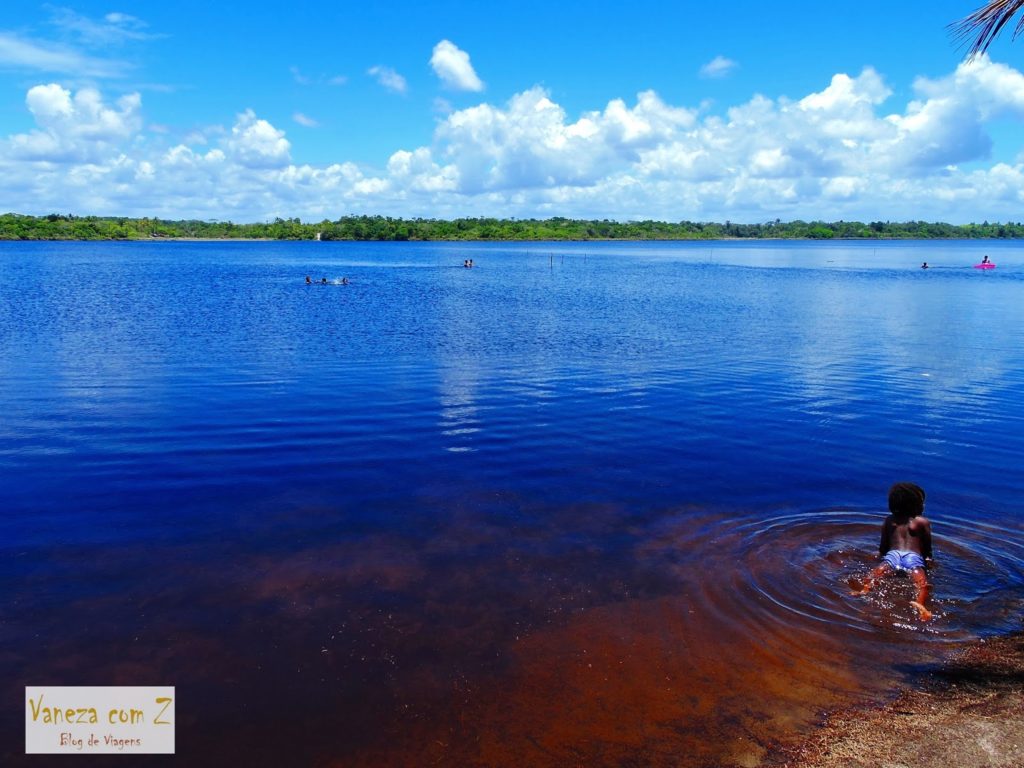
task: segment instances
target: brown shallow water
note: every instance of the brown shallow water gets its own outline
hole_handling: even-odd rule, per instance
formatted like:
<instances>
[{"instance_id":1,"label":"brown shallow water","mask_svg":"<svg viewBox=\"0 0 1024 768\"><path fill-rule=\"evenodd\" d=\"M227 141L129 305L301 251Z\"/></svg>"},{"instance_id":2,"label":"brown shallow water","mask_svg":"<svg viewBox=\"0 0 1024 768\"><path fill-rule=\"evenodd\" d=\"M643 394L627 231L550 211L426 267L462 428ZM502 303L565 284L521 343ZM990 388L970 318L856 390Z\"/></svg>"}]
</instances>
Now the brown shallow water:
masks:
<instances>
[{"instance_id":1,"label":"brown shallow water","mask_svg":"<svg viewBox=\"0 0 1024 768\"><path fill-rule=\"evenodd\" d=\"M666 511L626 525L615 506L584 505L545 512L544 522L511 529L459 511L416 537L377 533L342 541L310 540L284 550L273 547L274 519L249 530L249 542L229 541L131 552L58 550L13 597L9 628L31 641L1 660L6 669L33 669L34 684L155 684L172 680L179 691L178 755L190 765L248 764L387 765L759 765L773 745L794 740L813 729L822 712L883 696L896 683L931 665L973 634L960 617L955 574L972 563L962 542L945 540L947 580L935 569L937 619L927 628L912 621L907 582L894 581L869 599L849 597L845 579L873 565L874 515L850 510L795 512L753 519L692 509ZM83 584L122 585L118 594L67 599L55 579L85 573ZM300 510L310 530L333 512L307 507ZM20 679L7 678L5 696L18 696ZM975 568L997 568L975 554ZM566 546L564 531L575 529L577 540Z\"/></svg>"}]
</instances>

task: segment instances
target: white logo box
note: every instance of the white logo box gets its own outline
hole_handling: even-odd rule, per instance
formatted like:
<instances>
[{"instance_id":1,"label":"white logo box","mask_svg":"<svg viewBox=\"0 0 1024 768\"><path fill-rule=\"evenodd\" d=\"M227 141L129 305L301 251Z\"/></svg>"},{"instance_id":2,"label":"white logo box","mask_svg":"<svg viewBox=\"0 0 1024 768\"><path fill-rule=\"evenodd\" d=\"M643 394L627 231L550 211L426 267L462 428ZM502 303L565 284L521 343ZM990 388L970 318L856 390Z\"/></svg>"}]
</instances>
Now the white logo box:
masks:
<instances>
[{"instance_id":1,"label":"white logo box","mask_svg":"<svg viewBox=\"0 0 1024 768\"><path fill-rule=\"evenodd\" d=\"M175 750L175 687L169 686L27 686L25 690L25 754L173 754Z\"/></svg>"}]
</instances>

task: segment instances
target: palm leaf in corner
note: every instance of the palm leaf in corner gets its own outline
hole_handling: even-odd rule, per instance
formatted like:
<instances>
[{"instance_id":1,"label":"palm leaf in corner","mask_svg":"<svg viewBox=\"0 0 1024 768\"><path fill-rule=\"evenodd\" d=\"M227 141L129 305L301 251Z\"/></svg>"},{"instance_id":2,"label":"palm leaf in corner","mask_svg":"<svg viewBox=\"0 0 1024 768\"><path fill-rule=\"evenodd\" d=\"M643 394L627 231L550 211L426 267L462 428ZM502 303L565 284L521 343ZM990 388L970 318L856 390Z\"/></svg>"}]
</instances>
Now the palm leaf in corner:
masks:
<instances>
[{"instance_id":1,"label":"palm leaf in corner","mask_svg":"<svg viewBox=\"0 0 1024 768\"><path fill-rule=\"evenodd\" d=\"M1019 12L1024 8L1024 0L991 0L963 19L950 25L953 36L960 42L969 44L968 58L973 58L980 53L984 53L1006 25ZM1024 16L1017 23L1012 36L1014 39L1024 32Z\"/></svg>"}]
</instances>

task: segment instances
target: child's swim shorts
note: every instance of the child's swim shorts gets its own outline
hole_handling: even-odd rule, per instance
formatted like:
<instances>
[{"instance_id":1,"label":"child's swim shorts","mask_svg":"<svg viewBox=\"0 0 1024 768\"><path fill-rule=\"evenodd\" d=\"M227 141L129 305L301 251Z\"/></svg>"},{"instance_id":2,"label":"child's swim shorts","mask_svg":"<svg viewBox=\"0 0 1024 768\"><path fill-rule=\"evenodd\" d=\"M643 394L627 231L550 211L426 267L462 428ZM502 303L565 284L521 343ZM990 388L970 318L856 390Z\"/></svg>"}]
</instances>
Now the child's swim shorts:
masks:
<instances>
[{"instance_id":1,"label":"child's swim shorts","mask_svg":"<svg viewBox=\"0 0 1024 768\"><path fill-rule=\"evenodd\" d=\"M898 571L908 571L918 568L925 568L925 562L921 555L915 552L892 549L883 556L883 561Z\"/></svg>"}]
</instances>

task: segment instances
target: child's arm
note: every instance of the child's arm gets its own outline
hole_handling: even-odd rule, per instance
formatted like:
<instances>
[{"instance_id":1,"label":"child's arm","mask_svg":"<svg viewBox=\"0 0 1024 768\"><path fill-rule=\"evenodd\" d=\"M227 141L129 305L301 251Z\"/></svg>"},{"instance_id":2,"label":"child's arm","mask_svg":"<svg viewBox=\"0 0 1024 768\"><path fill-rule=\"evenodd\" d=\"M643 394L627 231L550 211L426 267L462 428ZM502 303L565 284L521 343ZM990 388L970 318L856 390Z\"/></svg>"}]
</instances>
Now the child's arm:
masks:
<instances>
[{"instance_id":1,"label":"child's arm","mask_svg":"<svg viewBox=\"0 0 1024 768\"><path fill-rule=\"evenodd\" d=\"M879 547L879 555L884 556L890 549L892 526L892 517L891 515L882 523L881 539Z\"/></svg>"},{"instance_id":2,"label":"child's arm","mask_svg":"<svg viewBox=\"0 0 1024 768\"><path fill-rule=\"evenodd\" d=\"M930 521L920 516L919 521L921 524L919 534L922 556L926 560L930 560L933 558L932 551L932 542Z\"/></svg>"}]
</instances>

